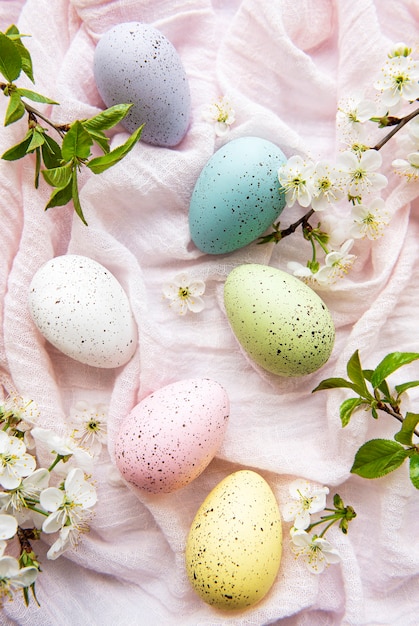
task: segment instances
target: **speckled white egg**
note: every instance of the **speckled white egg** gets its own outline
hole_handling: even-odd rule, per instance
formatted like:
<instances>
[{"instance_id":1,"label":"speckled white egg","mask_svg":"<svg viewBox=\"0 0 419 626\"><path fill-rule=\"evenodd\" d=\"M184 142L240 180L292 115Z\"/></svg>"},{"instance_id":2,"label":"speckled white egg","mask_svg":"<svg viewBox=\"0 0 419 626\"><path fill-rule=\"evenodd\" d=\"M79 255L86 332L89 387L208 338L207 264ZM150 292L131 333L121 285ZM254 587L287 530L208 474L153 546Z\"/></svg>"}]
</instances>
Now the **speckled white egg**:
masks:
<instances>
[{"instance_id":1,"label":"speckled white egg","mask_svg":"<svg viewBox=\"0 0 419 626\"><path fill-rule=\"evenodd\" d=\"M149 25L136 22L130 22L117 25L102 35L96 47L94 55L94 76L99 93L107 107L123 103L130 103L134 105L121 124L131 133L144 123L141 141L159 146L170 147L176 146L183 138L187 131L190 117L190 92L187 77L179 55L174 47L161 32Z\"/></svg>"},{"instance_id":2,"label":"speckled white egg","mask_svg":"<svg viewBox=\"0 0 419 626\"><path fill-rule=\"evenodd\" d=\"M244 350L258 365L270 372L284 376L300 376L310 374L324 365L330 357L334 345L335 329L331 315L325 304L315 291L295 277L281 270L268 266L256 264L239 265L229 273L224 286L224 298L226 313L233 332Z\"/></svg>"},{"instance_id":3,"label":"speckled white egg","mask_svg":"<svg viewBox=\"0 0 419 626\"><path fill-rule=\"evenodd\" d=\"M103 368L114 368L126 364L132 357L137 347L138 338L136 326L127 296L120 284L110 271L96 261L80 255L63 255L51 259L36 272L30 284L28 300L29 308L32 318L42 335L59 350L71 358L88 365Z\"/></svg>"},{"instance_id":4,"label":"speckled white egg","mask_svg":"<svg viewBox=\"0 0 419 626\"><path fill-rule=\"evenodd\" d=\"M229 413L229 400L226 392L220 384L209 379L200 378L182 380L163 387L142 400L123 421L115 445L115 458L117 467L126 480L142 490L152 493L171 492L185 486L197 477L207 466L214 457L222 442L227 425Z\"/></svg>"},{"instance_id":5,"label":"speckled white egg","mask_svg":"<svg viewBox=\"0 0 419 626\"><path fill-rule=\"evenodd\" d=\"M276 498L266 480L256 472L248 470L241 470L229 475L214 488L201 505L192 523L187 539L185 555L187 575L197 594L207 603L221 609L245 609L259 602L268 592L275 580L279 569L282 551L282 527L280 514Z\"/></svg>"}]
</instances>

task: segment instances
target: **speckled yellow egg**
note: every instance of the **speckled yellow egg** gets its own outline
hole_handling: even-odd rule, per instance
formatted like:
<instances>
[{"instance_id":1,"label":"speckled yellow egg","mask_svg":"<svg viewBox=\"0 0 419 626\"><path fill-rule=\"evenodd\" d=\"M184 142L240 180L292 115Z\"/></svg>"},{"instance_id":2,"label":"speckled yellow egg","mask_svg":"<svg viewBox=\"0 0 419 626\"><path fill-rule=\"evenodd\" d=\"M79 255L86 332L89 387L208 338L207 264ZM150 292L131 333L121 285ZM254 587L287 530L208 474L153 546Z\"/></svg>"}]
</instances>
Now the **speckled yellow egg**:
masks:
<instances>
[{"instance_id":1,"label":"speckled yellow egg","mask_svg":"<svg viewBox=\"0 0 419 626\"><path fill-rule=\"evenodd\" d=\"M207 603L221 609L245 609L257 603L267 594L275 580L279 569L282 551L282 527L280 513L276 499L270 487L263 477L254 471L241 470L227 476L212 490L200 507L193 521L188 535L185 554L187 575L196 593Z\"/></svg>"},{"instance_id":2,"label":"speckled yellow egg","mask_svg":"<svg viewBox=\"0 0 419 626\"><path fill-rule=\"evenodd\" d=\"M284 271L268 266L256 264L239 265L231 271L226 280L224 288L224 300L227 317L234 334L242 347L252 360L267 371L278 375L290 377L307 375L317 370L326 363L332 352L335 336L335 329L331 315L325 304L315 291L297 278Z\"/></svg>"}]
</instances>

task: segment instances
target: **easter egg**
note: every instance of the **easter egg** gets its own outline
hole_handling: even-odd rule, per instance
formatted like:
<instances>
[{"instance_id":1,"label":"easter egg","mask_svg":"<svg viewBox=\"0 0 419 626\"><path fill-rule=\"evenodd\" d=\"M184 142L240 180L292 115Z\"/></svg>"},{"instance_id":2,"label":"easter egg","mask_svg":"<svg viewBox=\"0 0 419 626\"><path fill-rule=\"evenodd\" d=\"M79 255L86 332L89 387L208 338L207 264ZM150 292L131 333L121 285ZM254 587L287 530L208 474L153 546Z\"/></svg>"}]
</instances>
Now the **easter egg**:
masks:
<instances>
[{"instance_id":1,"label":"easter egg","mask_svg":"<svg viewBox=\"0 0 419 626\"><path fill-rule=\"evenodd\" d=\"M288 273L272 267L258 264L239 265L228 274L224 287L224 299L226 314L233 332L241 346L251 359L267 371L283 376L300 376L310 374L324 365L330 357L334 345L335 329L331 315L322 299L307 285Z\"/></svg>"},{"instance_id":2,"label":"easter egg","mask_svg":"<svg viewBox=\"0 0 419 626\"><path fill-rule=\"evenodd\" d=\"M154 145L166 147L176 146L183 138L187 131L190 117L190 92L187 77L179 55L174 47L163 34L150 25L134 22L127 22L115 26L102 35L96 47L94 55L94 77L100 95L107 107L117 104L130 103L134 105L121 123L132 134L140 125L145 124L141 137L142 141Z\"/></svg>"},{"instance_id":3,"label":"easter egg","mask_svg":"<svg viewBox=\"0 0 419 626\"><path fill-rule=\"evenodd\" d=\"M53 258L43 265L34 275L30 284L28 300L29 309L34 322L40 332L49 342L66 355L84 364L102 368L114 368L126 364L132 357L137 347L137 329L126 293L112 273L99 263L89 258L78 255L64 255Z\"/></svg>"},{"instance_id":4,"label":"easter egg","mask_svg":"<svg viewBox=\"0 0 419 626\"><path fill-rule=\"evenodd\" d=\"M227 425L229 410L229 401L226 391L214 380L197 378L178 381L162 388L144 398L122 422L115 445L115 458L117 467L126 480L142 490L152 493L171 492L183 487L196 478L207 466L214 457L222 442Z\"/></svg>"},{"instance_id":5,"label":"easter egg","mask_svg":"<svg viewBox=\"0 0 419 626\"><path fill-rule=\"evenodd\" d=\"M196 182L190 202L189 211L189 225L192 242L203 252L210 254L219 254L228 253L245 246L254 241L270 227L281 213L285 205L285 194L278 180L278 169L286 160L281 150L271 142L257 137L243 137L230 141L213 154L202 170Z\"/></svg>"},{"instance_id":6,"label":"easter egg","mask_svg":"<svg viewBox=\"0 0 419 626\"><path fill-rule=\"evenodd\" d=\"M185 553L187 575L192 586L200 597L207 603L221 609L245 609L259 602L268 592L275 580L280 565L282 550L282 527L280 513L276 499L270 487L263 477L254 471L240 470L226 477L213 489L203 502L195 516L188 534Z\"/></svg>"}]
</instances>

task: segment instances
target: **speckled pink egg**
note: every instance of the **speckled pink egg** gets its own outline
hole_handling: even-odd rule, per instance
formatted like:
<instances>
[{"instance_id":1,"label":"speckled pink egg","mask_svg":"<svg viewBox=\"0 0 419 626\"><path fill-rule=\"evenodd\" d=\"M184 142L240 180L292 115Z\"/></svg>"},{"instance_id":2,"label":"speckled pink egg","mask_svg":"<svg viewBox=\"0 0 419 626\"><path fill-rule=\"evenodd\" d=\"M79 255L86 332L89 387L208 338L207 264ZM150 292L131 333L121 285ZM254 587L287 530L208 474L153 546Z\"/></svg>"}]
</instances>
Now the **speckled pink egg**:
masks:
<instances>
[{"instance_id":1,"label":"speckled pink egg","mask_svg":"<svg viewBox=\"0 0 419 626\"><path fill-rule=\"evenodd\" d=\"M108 269L92 259L79 255L62 255L49 260L35 273L30 284L28 300L29 310L37 328L46 339L59 350L68 356L84 364L102 368L114 368L126 364L132 357L137 347L138 341L137 327L135 323L128 298L120 283Z\"/></svg>"},{"instance_id":2,"label":"speckled pink egg","mask_svg":"<svg viewBox=\"0 0 419 626\"><path fill-rule=\"evenodd\" d=\"M152 493L169 493L185 486L201 474L216 454L222 442L227 425L229 413L229 400L226 392L220 384L209 379L199 378L179 381L164 387L148 396L135 406L123 422L115 444L115 456L118 469L126 480L142 490Z\"/></svg>"},{"instance_id":3,"label":"speckled pink egg","mask_svg":"<svg viewBox=\"0 0 419 626\"><path fill-rule=\"evenodd\" d=\"M145 124L141 137L144 142L165 147L175 147L183 138L188 128L190 115L190 92L187 77L179 55L174 47L162 33L150 25L137 22L128 22L117 25L102 35L95 50L94 59L94 76L99 93L107 107L117 104L130 103L134 105L122 123L129 132L134 132L140 125Z\"/></svg>"}]
</instances>

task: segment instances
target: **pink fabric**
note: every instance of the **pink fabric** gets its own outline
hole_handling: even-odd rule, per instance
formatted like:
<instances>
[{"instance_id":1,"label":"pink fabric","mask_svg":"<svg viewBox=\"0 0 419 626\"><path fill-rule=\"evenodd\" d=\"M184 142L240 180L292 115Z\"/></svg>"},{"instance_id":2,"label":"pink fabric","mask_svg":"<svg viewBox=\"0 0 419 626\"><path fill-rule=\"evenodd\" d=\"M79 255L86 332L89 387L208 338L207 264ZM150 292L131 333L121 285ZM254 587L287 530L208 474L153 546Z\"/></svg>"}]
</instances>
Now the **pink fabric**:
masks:
<instances>
[{"instance_id":1,"label":"pink fabric","mask_svg":"<svg viewBox=\"0 0 419 626\"><path fill-rule=\"evenodd\" d=\"M177 0L32 0L0 3L1 28L16 20L21 31L33 35L27 43L34 61L36 89L62 103L50 113L57 122L89 117L104 108L94 84L92 63L95 45L104 31L119 22L142 21L158 27L178 49L189 79L193 101L190 131L176 150L139 144L123 163L100 176L84 175L81 199L90 227L84 227L69 207L43 212L49 191L44 184L35 193L32 166L28 161L0 162L1 208L1 314L0 363L4 381L40 404L43 427L63 431L70 406L80 399L109 403L109 453L93 471L100 497L91 529L77 548L54 562L45 560L46 544L37 544L43 568L37 587L41 608L26 608L20 600L5 605L1 621L4 625L56 626L84 625L201 625L362 626L412 626L418 622L419 545L417 539L419 499L404 469L376 481L365 481L348 473L356 450L363 442L377 436L393 436L399 426L388 416L376 422L360 411L345 430L341 429L338 409L344 392L310 392L326 376L344 376L347 358L358 348L365 367L374 367L388 351L419 351L417 313L419 306L419 184L407 186L391 173L390 163L397 151L397 141L389 142L382 151L390 183L385 192L392 221L384 237L373 244L362 241L353 250L359 257L351 274L323 296L332 313L338 331L332 357L321 371L300 379L283 379L257 369L241 352L228 326L221 299L226 274L240 262L260 262L284 269L289 260L306 261L307 253L296 234L275 247L252 245L223 257L203 256L190 241L187 208L196 179L207 160L225 141L250 134L272 140L289 156L296 153L317 158L333 158L337 151L335 123L337 100L372 82L391 44L402 41L416 47L419 40L419 9L416 1L382 2L378 0ZM281 503L286 500L290 481L300 476L327 485L354 506L358 514L346 537L332 528L330 535L344 559L317 578L292 556L286 540L280 572L270 593L257 607L229 616L205 605L189 587L183 559L186 536L196 510L210 490L229 473L242 468L254 468L266 478ZM217 457L195 482L174 494L149 496L109 480L115 437L122 418L147 394L174 381L195 376L211 377L227 389L232 407L226 437ZM27 308L27 288L36 269L49 258L66 252L84 254L102 263L117 276L129 296L141 335L138 350L131 362L118 371L106 371L79 365L45 343L35 330ZM206 308L200 315L177 318L162 299L162 284L183 270L207 282ZM200 118L203 106L227 93L236 111L236 122L227 138L217 139L211 126ZM23 121L0 131L0 153L21 138ZM417 365L410 365L399 376L418 378ZM127 138L122 129L112 135L114 146ZM282 221L291 223L299 212L285 210ZM419 400L419 392L411 390L412 411Z\"/></svg>"}]
</instances>

